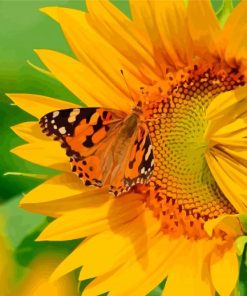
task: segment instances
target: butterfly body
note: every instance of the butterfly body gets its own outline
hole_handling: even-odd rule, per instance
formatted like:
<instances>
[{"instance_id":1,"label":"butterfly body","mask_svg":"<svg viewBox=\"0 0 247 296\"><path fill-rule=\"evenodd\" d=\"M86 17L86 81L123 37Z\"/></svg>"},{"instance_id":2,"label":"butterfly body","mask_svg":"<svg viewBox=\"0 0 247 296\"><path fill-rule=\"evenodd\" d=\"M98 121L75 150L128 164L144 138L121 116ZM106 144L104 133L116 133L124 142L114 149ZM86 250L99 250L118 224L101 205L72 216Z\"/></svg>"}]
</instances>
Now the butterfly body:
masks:
<instances>
[{"instance_id":1,"label":"butterfly body","mask_svg":"<svg viewBox=\"0 0 247 296\"><path fill-rule=\"evenodd\" d=\"M91 185L99 187L105 186L109 186L109 190L116 196L128 191L136 184L147 184L152 173L154 162L151 141L149 135L148 129L142 118L141 104L139 102L129 115L121 111L111 109L97 108L80 108L60 110L49 113L41 118L40 124L44 132L60 141L70 159L72 170L83 181L85 185Z\"/></svg>"}]
</instances>

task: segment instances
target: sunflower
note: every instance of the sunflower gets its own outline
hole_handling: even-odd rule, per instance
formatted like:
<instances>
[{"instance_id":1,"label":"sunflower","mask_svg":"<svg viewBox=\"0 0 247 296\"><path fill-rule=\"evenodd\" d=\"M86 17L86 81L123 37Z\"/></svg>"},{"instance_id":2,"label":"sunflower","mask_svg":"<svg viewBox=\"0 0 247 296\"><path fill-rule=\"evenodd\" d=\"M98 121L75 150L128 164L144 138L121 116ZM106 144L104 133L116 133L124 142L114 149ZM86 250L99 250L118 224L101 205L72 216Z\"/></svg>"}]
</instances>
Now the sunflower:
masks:
<instances>
[{"instance_id":1,"label":"sunflower","mask_svg":"<svg viewBox=\"0 0 247 296\"><path fill-rule=\"evenodd\" d=\"M34 163L58 170L61 173L49 179L26 195L21 202L22 208L56 218L39 236L38 240L60 241L85 238L75 250L57 267L52 276L53 281L74 269L81 268L79 280L93 279L83 291L83 295L94 296L107 292L111 295L145 295L166 278L166 284L162 295L214 295L216 290L221 296L230 295L237 283L239 268L236 239L245 233L240 219L247 211L246 177L247 173L247 123L246 48L247 28L246 23L247 1L242 1L234 10L222 28L219 23L209 1L189 1L186 7L183 1L142 1L130 0L131 20L107 0L87 0L87 12L66 8L48 7L41 10L59 23L76 59L52 50L35 50L38 56L54 77L60 81L86 105L112 108L130 113L134 100L141 99L154 153L154 170L148 186L135 186L131 191L116 198L111 196L105 188L97 189L83 186L79 179L71 173L68 160L59 144L42 134L37 121L26 122L13 127L14 132L29 143L14 148L13 153ZM38 118L51 111L68 108L78 108L78 105L48 97L30 94L10 94L10 98L21 108ZM130 95L120 74L122 68L129 87Z\"/></svg>"}]
</instances>

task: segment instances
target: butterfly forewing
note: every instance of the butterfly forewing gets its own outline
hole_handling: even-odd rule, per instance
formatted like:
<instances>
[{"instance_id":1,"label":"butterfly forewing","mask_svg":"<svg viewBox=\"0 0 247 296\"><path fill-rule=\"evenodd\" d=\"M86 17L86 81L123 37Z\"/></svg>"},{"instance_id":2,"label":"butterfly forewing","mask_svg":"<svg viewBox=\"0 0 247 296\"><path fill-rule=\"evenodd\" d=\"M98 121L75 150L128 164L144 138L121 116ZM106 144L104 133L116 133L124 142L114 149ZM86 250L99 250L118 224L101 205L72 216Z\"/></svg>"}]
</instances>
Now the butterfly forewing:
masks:
<instances>
[{"instance_id":1,"label":"butterfly forewing","mask_svg":"<svg viewBox=\"0 0 247 296\"><path fill-rule=\"evenodd\" d=\"M72 170L78 177L84 181L85 185L93 185L99 187L109 184L110 174L113 168L112 154L114 142L114 138L116 137L113 132L112 136L113 140L110 135L101 143L97 145L93 148L94 150L92 154L88 156L78 158L77 156L72 156L70 160L71 162ZM113 129L117 134L118 128Z\"/></svg>"},{"instance_id":2,"label":"butterfly forewing","mask_svg":"<svg viewBox=\"0 0 247 296\"><path fill-rule=\"evenodd\" d=\"M43 132L62 143L62 147L66 149L66 153L70 158L72 171L82 179L86 185L90 185L101 186L105 184L102 180L107 178L104 174L108 173L110 168L107 170L102 171L102 160L106 160L110 155L105 155L113 143L114 136L118 131L123 121L126 116L123 112L110 109L96 108L79 108L75 109L68 109L51 112L41 118L40 123Z\"/></svg>"},{"instance_id":3,"label":"butterfly forewing","mask_svg":"<svg viewBox=\"0 0 247 296\"><path fill-rule=\"evenodd\" d=\"M126 114L122 112L109 109L95 108L75 108L73 109L67 109L51 112L41 118L40 123L43 132L50 136L54 136L54 139L62 142L68 156L73 156L75 155L79 158L92 154L92 148L96 148L98 144L104 140L107 135L111 133L112 129L116 126L116 124L122 121Z\"/></svg>"}]
</instances>

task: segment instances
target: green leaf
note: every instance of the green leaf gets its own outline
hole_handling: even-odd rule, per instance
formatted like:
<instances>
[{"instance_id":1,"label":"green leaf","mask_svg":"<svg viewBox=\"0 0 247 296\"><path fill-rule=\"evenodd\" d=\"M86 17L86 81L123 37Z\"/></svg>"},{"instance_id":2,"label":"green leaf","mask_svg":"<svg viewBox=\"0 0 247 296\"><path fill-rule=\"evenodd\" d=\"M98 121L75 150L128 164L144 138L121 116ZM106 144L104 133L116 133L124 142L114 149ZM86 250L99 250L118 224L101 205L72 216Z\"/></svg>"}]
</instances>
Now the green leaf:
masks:
<instances>
[{"instance_id":1,"label":"green leaf","mask_svg":"<svg viewBox=\"0 0 247 296\"><path fill-rule=\"evenodd\" d=\"M0 215L4 216L5 222L5 232L9 239L12 246L16 248L21 242L33 229L39 225L45 220L44 216L30 213L25 211L19 207L19 202L22 196L17 196L4 204L4 205L0 206Z\"/></svg>"},{"instance_id":2,"label":"green leaf","mask_svg":"<svg viewBox=\"0 0 247 296\"><path fill-rule=\"evenodd\" d=\"M160 296L162 293L162 289L159 287L157 287L146 296Z\"/></svg>"},{"instance_id":3,"label":"green leaf","mask_svg":"<svg viewBox=\"0 0 247 296\"><path fill-rule=\"evenodd\" d=\"M238 256L242 256L243 252L244 252L245 246L247 242L247 236L241 236L237 238L235 242L237 249L237 254Z\"/></svg>"},{"instance_id":4,"label":"green leaf","mask_svg":"<svg viewBox=\"0 0 247 296\"><path fill-rule=\"evenodd\" d=\"M221 10L222 10L224 2L224 0L211 0L211 3L214 10L217 15Z\"/></svg>"},{"instance_id":5,"label":"green leaf","mask_svg":"<svg viewBox=\"0 0 247 296\"><path fill-rule=\"evenodd\" d=\"M239 294L241 296L246 296L247 294L247 272L246 257L247 259L246 253L247 249L246 244L243 252L242 259L240 263L240 269L239 282L238 286Z\"/></svg>"},{"instance_id":6,"label":"green leaf","mask_svg":"<svg viewBox=\"0 0 247 296\"><path fill-rule=\"evenodd\" d=\"M165 279L162 283L148 294L146 295L149 296L159 296L161 295L165 285L165 281L166 281ZM88 279L84 281L81 281L78 286L78 290L80 294L82 293L85 288L93 279L92 277L92 279ZM98 296L105 296L109 293L105 293L101 295Z\"/></svg>"},{"instance_id":7,"label":"green leaf","mask_svg":"<svg viewBox=\"0 0 247 296\"><path fill-rule=\"evenodd\" d=\"M164 288L165 287L166 279L162 281L159 285L160 286L158 286L147 295L148 296L159 296L161 295Z\"/></svg>"},{"instance_id":8,"label":"green leaf","mask_svg":"<svg viewBox=\"0 0 247 296\"><path fill-rule=\"evenodd\" d=\"M48 219L47 219L32 231L29 235L24 238L15 251L15 256L16 260L20 265L27 266L32 262L32 260L40 254L46 252L55 252L61 254L65 256L72 252L73 249L78 245L79 241L75 240L59 242L51 242L47 241L41 242L36 242L35 240L43 229L49 224Z\"/></svg>"},{"instance_id":9,"label":"green leaf","mask_svg":"<svg viewBox=\"0 0 247 296\"><path fill-rule=\"evenodd\" d=\"M127 0L110 0L117 8L123 12L126 16L131 17L130 9L129 5L129 1Z\"/></svg>"},{"instance_id":10,"label":"green leaf","mask_svg":"<svg viewBox=\"0 0 247 296\"><path fill-rule=\"evenodd\" d=\"M232 0L233 4L233 7L235 7L239 4L241 0Z\"/></svg>"},{"instance_id":11,"label":"green leaf","mask_svg":"<svg viewBox=\"0 0 247 296\"><path fill-rule=\"evenodd\" d=\"M19 202L22 196L17 196L10 200L0 206L0 216L4 218L5 233L14 252L15 248L19 245L24 238L32 232L35 227L44 221L45 221L45 217L40 215L36 215L25 211L19 207ZM20 280L22 280L28 270L27 268L16 263L14 267L14 277L13 282L16 286Z\"/></svg>"},{"instance_id":12,"label":"green leaf","mask_svg":"<svg viewBox=\"0 0 247 296\"><path fill-rule=\"evenodd\" d=\"M232 0L223 0L221 5L216 12L217 16L222 27L223 27L227 19L231 13L234 8L234 6ZM218 1L213 1L216 2Z\"/></svg>"},{"instance_id":13,"label":"green leaf","mask_svg":"<svg viewBox=\"0 0 247 296\"><path fill-rule=\"evenodd\" d=\"M79 294L81 294L85 288L93 279L86 279L88 280L80 281L78 284L78 290Z\"/></svg>"},{"instance_id":14,"label":"green leaf","mask_svg":"<svg viewBox=\"0 0 247 296\"><path fill-rule=\"evenodd\" d=\"M239 217L241 224L243 228L244 233L247 233L247 215L245 214L240 214Z\"/></svg>"}]
</instances>

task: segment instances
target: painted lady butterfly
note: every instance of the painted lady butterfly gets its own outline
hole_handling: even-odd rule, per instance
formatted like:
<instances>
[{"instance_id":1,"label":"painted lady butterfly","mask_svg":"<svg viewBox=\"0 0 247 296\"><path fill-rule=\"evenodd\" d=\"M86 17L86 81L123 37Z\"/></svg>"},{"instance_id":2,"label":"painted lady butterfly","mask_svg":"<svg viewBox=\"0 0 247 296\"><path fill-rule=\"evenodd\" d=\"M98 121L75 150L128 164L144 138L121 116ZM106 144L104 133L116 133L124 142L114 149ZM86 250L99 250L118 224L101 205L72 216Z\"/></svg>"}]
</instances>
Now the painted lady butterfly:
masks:
<instances>
[{"instance_id":1,"label":"painted lady butterfly","mask_svg":"<svg viewBox=\"0 0 247 296\"><path fill-rule=\"evenodd\" d=\"M81 108L60 110L49 113L41 118L40 123L43 132L61 142L61 146L66 149L66 153L70 158L72 170L83 181L85 185L92 185L100 187L108 185L110 191L116 196L128 191L136 184L146 184L149 180L153 171L154 163L153 152L148 130L145 122L141 119L142 115L142 109L141 102L138 102L130 115L118 110L99 108Z\"/></svg>"}]
</instances>

